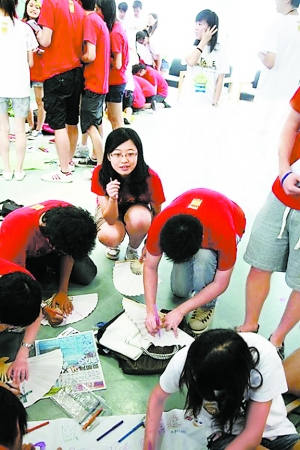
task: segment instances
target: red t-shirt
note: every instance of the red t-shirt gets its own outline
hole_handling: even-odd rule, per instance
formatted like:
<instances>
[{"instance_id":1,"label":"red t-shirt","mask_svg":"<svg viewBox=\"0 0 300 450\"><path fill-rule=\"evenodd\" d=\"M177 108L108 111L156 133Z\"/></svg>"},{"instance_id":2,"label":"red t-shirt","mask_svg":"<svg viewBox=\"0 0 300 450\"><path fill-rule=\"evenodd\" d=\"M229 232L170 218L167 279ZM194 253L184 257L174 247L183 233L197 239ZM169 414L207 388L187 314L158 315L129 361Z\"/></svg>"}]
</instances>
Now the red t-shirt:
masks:
<instances>
[{"instance_id":1,"label":"red t-shirt","mask_svg":"<svg viewBox=\"0 0 300 450\"><path fill-rule=\"evenodd\" d=\"M134 81L133 101L133 107L139 109L143 108L146 102L145 95L144 95L141 87L137 79L137 78L141 78L139 77L134 75L133 77Z\"/></svg>"},{"instance_id":2,"label":"red t-shirt","mask_svg":"<svg viewBox=\"0 0 300 450\"><path fill-rule=\"evenodd\" d=\"M43 82L45 78L44 71L43 53L39 54L37 52L33 52L33 65L30 69L30 80L32 81ZM26 19L21 20L25 23L27 23ZM33 29L32 32L34 33Z\"/></svg>"},{"instance_id":3,"label":"red t-shirt","mask_svg":"<svg viewBox=\"0 0 300 450\"><path fill-rule=\"evenodd\" d=\"M111 53L122 53L122 65L119 70L113 67L111 68L109 76L109 85L113 85L126 84L127 80L126 73L126 69L128 65L129 59L128 40L125 32L120 22L116 21L110 34L111 46Z\"/></svg>"},{"instance_id":4,"label":"red t-shirt","mask_svg":"<svg viewBox=\"0 0 300 450\"><path fill-rule=\"evenodd\" d=\"M160 213L155 217L148 232L146 248L152 255L159 256L162 252L159 242L160 233L166 221L175 215L182 214L192 215L200 221L203 227L203 238L201 248L208 249L212 249L218 252L218 270L228 270L235 264L237 251L236 236L242 237L245 229L246 221L244 213L238 205L223 195L212 190L202 188L198 188L186 192L178 197Z\"/></svg>"},{"instance_id":5,"label":"red t-shirt","mask_svg":"<svg viewBox=\"0 0 300 450\"><path fill-rule=\"evenodd\" d=\"M131 193L124 189L118 199L118 208L125 208L132 204L138 203L147 203L147 204L151 202L157 205L161 205L165 200L164 192L160 178L156 172L149 168L149 172L150 176L147 178L148 190L147 192L143 193L136 200ZM103 166L101 164L94 169L92 176L91 190L99 196L105 196L107 195L105 191L101 185L99 179L99 172Z\"/></svg>"},{"instance_id":6,"label":"red t-shirt","mask_svg":"<svg viewBox=\"0 0 300 450\"><path fill-rule=\"evenodd\" d=\"M84 12L82 8L76 0L44 0L41 7L41 11L38 22L42 26L51 29L53 32L50 46L46 49L43 56L45 79L48 79L56 75L81 66L80 59L82 55L82 48L83 26Z\"/></svg>"},{"instance_id":7,"label":"red t-shirt","mask_svg":"<svg viewBox=\"0 0 300 450\"><path fill-rule=\"evenodd\" d=\"M277 177L272 187L272 190L274 194L282 203L288 207L293 209L300 210L300 196L295 196L287 195L281 185L279 177ZM300 158L300 131L298 131L292 151L290 160L290 164L292 164ZM300 113L300 87L298 89L290 101L290 105L296 112Z\"/></svg>"},{"instance_id":8,"label":"red t-shirt","mask_svg":"<svg viewBox=\"0 0 300 450\"><path fill-rule=\"evenodd\" d=\"M143 94L144 94L145 98L155 96L156 92L156 90L154 86L148 81L142 77L137 75L134 75L134 80L139 84Z\"/></svg>"},{"instance_id":9,"label":"red t-shirt","mask_svg":"<svg viewBox=\"0 0 300 450\"><path fill-rule=\"evenodd\" d=\"M31 273L25 269L25 268L6 260L2 258L0 258L0 275L5 275L11 273L17 272L21 272L29 275L32 277L33 277Z\"/></svg>"},{"instance_id":10,"label":"red t-shirt","mask_svg":"<svg viewBox=\"0 0 300 450\"><path fill-rule=\"evenodd\" d=\"M55 200L50 200L42 203L18 209L10 213L3 221L0 230L0 257L25 267L27 257L38 257L53 252L53 248L49 244L48 240L41 234L39 227L40 216L50 209L57 206L66 206L71 205L66 202Z\"/></svg>"},{"instance_id":11,"label":"red t-shirt","mask_svg":"<svg viewBox=\"0 0 300 450\"><path fill-rule=\"evenodd\" d=\"M94 61L84 66L85 91L86 89L98 94L106 94L108 91L108 82L110 58L110 35L106 24L100 16L95 12L92 13L85 16L83 24L83 41L92 43L96 48L96 57Z\"/></svg>"},{"instance_id":12,"label":"red t-shirt","mask_svg":"<svg viewBox=\"0 0 300 450\"><path fill-rule=\"evenodd\" d=\"M166 98L168 95L168 85L166 81L160 73L156 70L151 67L147 66L145 75L142 77L149 81L152 85L156 87L156 94L162 96Z\"/></svg>"}]
</instances>

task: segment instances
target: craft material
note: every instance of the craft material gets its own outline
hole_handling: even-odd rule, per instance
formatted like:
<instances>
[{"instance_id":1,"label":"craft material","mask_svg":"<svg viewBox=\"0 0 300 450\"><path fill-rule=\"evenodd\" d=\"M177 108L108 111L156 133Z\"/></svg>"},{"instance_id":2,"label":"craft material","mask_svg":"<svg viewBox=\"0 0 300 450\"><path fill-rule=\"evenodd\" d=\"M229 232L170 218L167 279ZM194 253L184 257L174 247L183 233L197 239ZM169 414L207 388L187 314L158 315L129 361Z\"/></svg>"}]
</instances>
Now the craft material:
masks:
<instances>
[{"instance_id":1,"label":"craft material","mask_svg":"<svg viewBox=\"0 0 300 450\"><path fill-rule=\"evenodd\" d=\"M84 425L83 424L82 430L86 430L94 421L103 411L103 408L102 407L96 411Z\"/></svg>"},{"instance_id":2,"label":"craft material","mask_svg":"<svg viewBox=\"0 0 300 450\"><path fill-rule=\"evenodd\" d=\"M45 422L44 422L40 424L26 430L26 434L27 434L38 429L43 427L49 424L51 422L47 421Z\"/></svg>"},{"instance_id":3,"label":"craft material","mask_svg":"<svg viewBox=\"0 0 300 450\"><path fill-rule=\"evenodd\" d=\"M98 441L105 437L106 436L114 430L124 423L124 420L122 420L109 429L104 433L96 439Z\"/></svg>"},{"instance_id":4,"label":"craft material","mask_svg":"<svg viewBox=\"0 0 300 450\"><path fill-rule=\"evenodd\" d=\"M145 424L145 416L138 424L131 429L131 430L118 440L118 443L120 443L133 433L138 429L143 426L144 428Z\"/></svg>"},{"instance_id":5,"label":"craft material","mask_svg":"<svg viewBox=\"0 0 300 450\"><path fill-rule=\"evenodd\" d=\"M160 322L160 318L158 312L157 306L156 304L154 305L155 311L156 324L158 328L158 336L161 337L161 331Z\"/></svg>"}]
</instances>

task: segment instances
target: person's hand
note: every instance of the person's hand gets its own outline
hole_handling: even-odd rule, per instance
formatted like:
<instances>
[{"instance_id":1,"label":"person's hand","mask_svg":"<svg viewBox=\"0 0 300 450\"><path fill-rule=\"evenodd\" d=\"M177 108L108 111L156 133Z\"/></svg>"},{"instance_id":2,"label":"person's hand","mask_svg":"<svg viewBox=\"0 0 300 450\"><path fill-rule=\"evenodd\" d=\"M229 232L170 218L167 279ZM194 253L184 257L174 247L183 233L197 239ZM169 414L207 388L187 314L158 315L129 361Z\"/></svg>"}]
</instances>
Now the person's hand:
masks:
<instances>
[{"instance_id":1,"label":"person's hand","mask_svg":"<svg viewBox=\"0 0 300 450\"><path fill-rule=\"evenodd\" d=\"M43 313L45 317L48 321L51 326L55 327L61 324L66 316L60 308L56 307L57 308L51 308L50 306L47 306L43 307Z\"/></svg>"},{"instance_id":2,"label":"person's hand","mask_svg":"<svg viewBox=\"0 0 300 450\"><path fill-rule=\"evenodd\" d=\"M7 376L12 379L14 384L18 386L20 382L25 381L23 380L28 380L29 375L28 364L28 355L24 355L22 349L18 351L18 353L16 358L14 362L12 363L7 372ZM24 350L28 353L27 349Z\"/></svg>"},{"instance_id":3,"label":"person's hand","mask_svg":"<svg viewBox=\"0 0 300 450\"><path fill-rule=\"evenodd\" d=\"M210 41L212 37L218 30L218 28L214 25L213 27L209 27L204 31L203 31L200 43L207 45Z\"/></svg>"},{"instance_id":4,"label":"person's hand","mask_svg":"<svg viewBox=\"0 0 300 450\"><path fill-rule=\"evenodd\" d=\"M22 446L22 450L35 450L35 446L33 444L29 443L30 444L23 444Z\"/></svg>"},{"instance_id":5,"label":"person's hand","mask_svg":"<svg viewBox=\"0 0 300 450\"><path fill-rule=\"evenodd\" d=\"M145 323L145 325L150 335L155 336L155 334L159 332L160 328L162 327L162 323L160 319L158 324L156 315L154 313L149 312L147 315Z\"/></svg>"},{"instance_id":6,"label":"person's hand","mask_svg":"<svg viewBox=\"0 0 300 450\"><path fill-rule=\"evenodd\" d=\"M106 191L108 196L113 199L118 199L118 195L120 187L120 182L116 179L111 181L106 185Z\"/></svg>"},{"instance_id":7,"label":"person's hand","mask_svg":"<svg viewBox=\"0 0 300 450\"><path fill-rule=\"evenodd\" d=\"M56 308L58 307L61 312L67 315L71 314L71 313L73 309L73 305L70 299L66 293L61 291L60 291L53 297L51 305L51 308Z\"/></svg>"},{"instance_id":8,"label":"person's hand","mask_svg":"<svg viewBox=\"0 0 300 450\"><path fill-rule=\"evenodd\" d=\"M16 383L12 382L8 384L3 382L0 382L0 386L10 391L17 396L21 395L20 394L19 383Z\"/></svg>"},{"instance_id":9,"label":"person's hand","mask_svg":"<svg viewBox=\"0 0 300 450\"><path fill-rule=\"evenodd\" d=\"M180 309L176 308L175 309L166 314L164 320L164 328L168 331L173 330L176 338L178 335L178 326L182 320L183 318L183 314L178 310Z\"/></svg>"},{"instance_id":10,"label":"person's hand","mask_svg":"<svg viewBox=\"0 0 300 450\"><path fill-rule=\"evenodd\" d=\"M300 177L299 175L295 173L292 173L286 177L282 185L283 189L287 195L294 196L300 195L300 188L296 186L299 182L299 186L300 186Z\"/></svg>"}]
</instances>

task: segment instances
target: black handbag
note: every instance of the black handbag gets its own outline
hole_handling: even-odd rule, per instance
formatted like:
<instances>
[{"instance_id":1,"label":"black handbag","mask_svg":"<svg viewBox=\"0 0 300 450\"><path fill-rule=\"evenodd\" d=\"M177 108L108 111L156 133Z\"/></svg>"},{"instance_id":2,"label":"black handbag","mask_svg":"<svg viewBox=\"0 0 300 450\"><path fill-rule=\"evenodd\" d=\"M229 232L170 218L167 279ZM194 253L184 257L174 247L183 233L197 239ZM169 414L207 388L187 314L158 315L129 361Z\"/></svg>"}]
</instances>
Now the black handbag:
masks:
<instances>
[{"instance_id":1,"label":"black handbag","mask_svg":"<svg viewBox=\"0 0 300 450\"><path fill-rule=\"evenodd\" d=\"M2 205L2 207L0 211L0 215L4 217L8 215L10 213L15 210L23 207L25 205L20 205L13 201L13 200L8 199L1 202L0 201L0 205Z\"/></svg>"},{"instance_id":2,"label":"black handbag","mask_svg":"<svg viewBox=\"0 0 300 450\"><path fill-rule=\"evenodd\" d=\"M152 345L146 349L142 349L143 353L137 360L134 360L113 350L107 348L100 344L99 342L108 327L119 317L125 312L123 311L100 328L97 334L97 341L98 353L103 356L110 356L116 359L123 373L131 375L143 375L162 374L170 360L183 346L178 345L164 346L164 347ZM187 326L185 318L179 325L180 328L185 330ZM162 312L168 312L163 310Z\"/></svg>"}]
</instances>

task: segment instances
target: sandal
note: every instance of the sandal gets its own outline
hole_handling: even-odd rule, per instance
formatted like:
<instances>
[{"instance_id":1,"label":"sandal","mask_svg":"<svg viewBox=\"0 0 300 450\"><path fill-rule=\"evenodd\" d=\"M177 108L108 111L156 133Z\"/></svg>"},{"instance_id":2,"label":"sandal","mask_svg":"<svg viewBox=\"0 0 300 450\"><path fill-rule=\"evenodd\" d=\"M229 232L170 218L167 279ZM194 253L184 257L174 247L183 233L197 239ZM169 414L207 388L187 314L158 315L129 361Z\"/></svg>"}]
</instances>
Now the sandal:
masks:
<instances>
[{"instance_id":1,"label":"sandal","mask_svg":"<svg viewBox=\"0 0 300 450\"><path fill-rule=\"evenodd\" d=\"M239 331L239 328L243 325L239 325L234 327L234 331L239 332L246 332L244 331ZM257 329L255 331L251 331L253 333L258 333L260 326L258 323ZM249 332L250 332L250 331L246 331Z\"/></svg>"},{"instance_id":2,"label":"sandal","mask_svg":"<svg viewBox=\"0 0 300 450\"><path fill-rule=\"evenodd\" d=\"M119 256L120 250L119 246L115 247L107 247L105 251L106 257L111 260L117 260Z\"/></svg>"}]
</instances>

